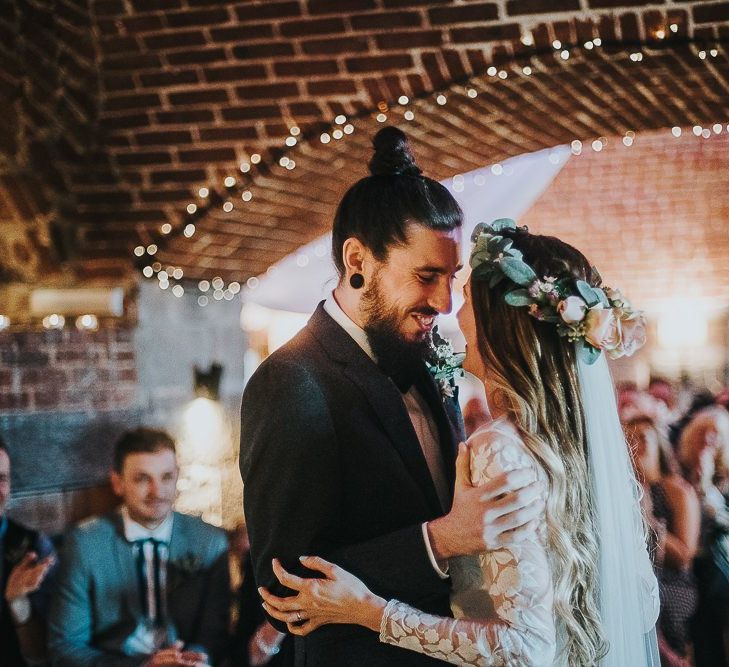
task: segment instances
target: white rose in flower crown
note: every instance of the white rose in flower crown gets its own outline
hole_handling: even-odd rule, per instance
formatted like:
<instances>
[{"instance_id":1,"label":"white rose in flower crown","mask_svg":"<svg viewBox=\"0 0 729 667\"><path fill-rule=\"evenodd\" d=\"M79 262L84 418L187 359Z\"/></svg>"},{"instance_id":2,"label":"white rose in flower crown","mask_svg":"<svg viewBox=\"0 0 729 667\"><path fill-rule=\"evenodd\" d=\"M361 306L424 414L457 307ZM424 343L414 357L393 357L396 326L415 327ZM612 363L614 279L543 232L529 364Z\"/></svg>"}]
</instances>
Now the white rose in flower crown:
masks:
<instances>
[{"instance_id":1,"label":"white rose in flower crown","mask_svg":"<svg viewBox=\"0 0 729 667\"><path fill-rule=\"evenodd\" d=\"M612 308L604 308L601 304L588 310L585 319L585 339L593 346L599 349L612 350L616 349L621 343L621 328Z\"/></svg>"},{"instance_id":2,"label":"white rose in flower crown","mask_svg":"<svg viewBox=\"0 0 729 667\"><path fill-rule=\"evenodd\" d=\"M567 324L575 324L580 322L585 318L585 314L587 310L587 305L583 299L578 296L570 296L559 302L557 306L557 310L563 321Z\"/></svg>"},{"instance_id":3,"label":"white rose in flower crown","mask_svg":"<svg viewBox=\"0 0 729 667\"><path fill-rule=\"evenodd\" d=\"M616 359L622 356L631 356L646 343L646 322L644 316L639 312L627 314L623 313L618 321L618 325L620 329L620 340L617 346L608 353L611 358Z\"/></svg>"}]
</instances>

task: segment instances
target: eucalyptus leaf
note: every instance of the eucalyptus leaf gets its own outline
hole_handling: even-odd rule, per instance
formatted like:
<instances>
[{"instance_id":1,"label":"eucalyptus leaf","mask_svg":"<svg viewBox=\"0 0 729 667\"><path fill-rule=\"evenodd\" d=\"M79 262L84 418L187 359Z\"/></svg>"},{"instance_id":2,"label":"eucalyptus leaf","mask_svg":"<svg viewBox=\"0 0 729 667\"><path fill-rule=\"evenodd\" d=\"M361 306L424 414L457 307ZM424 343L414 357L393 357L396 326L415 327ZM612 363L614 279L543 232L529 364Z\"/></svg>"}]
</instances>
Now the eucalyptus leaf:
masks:
<instances>
[{"instance_id":1,"label":"eucalyptus leaf","mask_svg":"<svg viewBox=\"0 0 729 667\"><path fill-rule=\"evenodd\" d=\"M475 252L471 255L470 262L471 267L475 269L479 265L483 265L488 264L491 258L491 254L485 250L480 250Z\"/></svg>"},{"instance_id":2,"label":"eucalyptus leaf","mask_svg":"<svg viewBox=\"0 0 729 667\"><path fill-rule=\"evenodd\" d=\"M497 270L495 271L493 266L488 263L477 264L473 270L471 276L471 280L484 280L490 277L502 275Z\"/></svg>"},{"instance_id":3,"label":"eucalyptus leaf","mask_svg":"<svg viewBox=\"0 0 729 667\"><path fill-rule=\"evenodd\" d=\"M518 307L531 305L534 301L534 300L529 294L527 289L515 289L505 294L504 298L507 304Z\"/></svg>"},{"instance_id":4,"label":"eucalyptus leaf","mask_svg":"<svg viewBox=\"0 0 729 667\"><path fill-rule=\"evenodd\" d=\"M584 300L589 308L591 308L600 303L600 298L594 289L586 282L581 280L576 280L576 287L580 295Z\"/></svg>"},{"instance_id":5,"label":"eucalyptus leaf","mask_svg":"<svg viewBox=\"0 0 729 667\"><path fill-rule=\"evenodd\" d=\"M583 361L589 365L592 365L599 358L601 351L588 343L584 340L582 340L578 347L577 351Z\"/></svg>"},{"instance_id":6,"label":"eucalyptus leaf","mask_svg":"<svg viewBox=\"0 0 729 667\"><path fill-rule=\"evenodd\" d=\"M499 232L505 229L508 230L516 230L516 224L514 220L509 218L501 218L495 220L489 225L495 232Z\"/></svg>"},{"instance_id":7,"label":"eucalyptus leaf","mask_svg":"<svg viewBox=\"0 0 729 667\"><path fill-rule=\"evenodd\" d=\"M474 243L476 242L480 235L487 227L487 223L482 222L477 224L472 233L471 238L471 242Z\"/></svg>"},{"instance_id":8,"label":"eucalyptus leaf","mask_svg":"<svg viewBox=\"0 0 729 667\"><path fill-rule=\"evenodd\" d=\"M504 274L515 283L524 287L528 286L538 278L533 270L527 264L521 260L513 257L503 257L499 262L499 266Z\"/></svg>"},{"instance_id":9,"label":"eucalyptus leaf","mask_svg":"<svg viewBox=\"0 0 729 667\"><path fill-rule=\"evenodd\" d=\"M497 247L497 251L503 253L507 253L511 249L513 245L513 240L506 238L502 238Z\"/></svg>"},{"instance_id":10,"label":"eucalyptus leaf","mask_svg":"<svg viewBox=\"0 0 729 667\"><path fill-rule=\"evenodd\" d=\"M487 246L490 251L494 252L499 247L499 243L505 238L503 236L495 235L489 239Z\"/></svg>"},{"instance_id":11,"label":"eucalyptus leaf","mask_svg":"<svg viewBox=\"0 0 729 667\"><path fill-rule=\"evenodd\" d=\"M610 308L610 303L608 298L606 294L603 289L599 288L593 288L593 292L597 294L600 303L606 308Z\"/></svg>"}]
</instances>

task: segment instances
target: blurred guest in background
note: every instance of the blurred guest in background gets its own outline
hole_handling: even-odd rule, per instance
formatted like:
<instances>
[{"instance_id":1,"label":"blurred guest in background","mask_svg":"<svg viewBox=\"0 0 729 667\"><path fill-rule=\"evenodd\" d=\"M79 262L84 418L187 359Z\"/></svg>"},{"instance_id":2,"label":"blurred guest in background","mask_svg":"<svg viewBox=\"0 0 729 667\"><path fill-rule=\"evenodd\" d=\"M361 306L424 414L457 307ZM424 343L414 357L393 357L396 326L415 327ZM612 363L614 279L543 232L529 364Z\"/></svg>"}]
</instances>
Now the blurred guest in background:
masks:
<instances>
[{"instance_id":1,"label":"blurred guest in background","mask_svg":"<svg viewBox=\"0 0 729 667\"><path fill-rule=\"evenodd\" d=\"M665 403L648 392L639 390L633 383L624 383L618 386L618 408L621 421L625 423L638 417L649 416L660 431L667 433L672 416Z\"/></svg>"},{"instance_id":2,"label":"blurred guest in background","mask_svg":"<svg viewBox=\"0 0 729 667\"><path fill-rule=\"evenodd\" d=\"M696 490L701 504L701 530L699 554L696 559L695 568L699 593L699 606L694 625L694 636L696 663L702 667L717 667L729 664L729 509L726 498L727 474L726 464L729 447L729 413L722 407L714 406L702 409L695 414L682 431L679 444L679 458L686 477Z\"/></svg>"},{"instance_id":3,"label":"blurred guest in background","mask_svg":"<svg viewBox=\"0 0 729 667\"><path fill-rule=\"evenodd\" d=\"M43 661L46 657L46 614L55 556L53 548L47 537L8 518L5 512L10 493L11 463L7 448L0 438L0 582L3 595L0 604L0 663L5 667L23 667Z\"/></svg>"},{"instance_id":4,"label":"blurred guest in background","mask_svg":"<svg viewBox=\"0 0 729 667\"><path fill-rule=\"evenodd\" d=\"M648 392L650 395L664 403L670 414L675 414L678 408L678 398L675 386L671 381L661 377L652 377L649 383Z\"/></svg>"},{"instance_id":5,"label":"blurred guest in background","mask_svg":"<svg viewBox=\"0 0 729 667\"><path fill-rule=\"evenodd\" d=\"M227 547L224 533L197 518L173 512L178 472L174 441L163 431L141 428L125 433L116 445L111 480L114 492L123 499L121 509L109 515L87 520L71 531L65 543L50 622L50 649L55 665L69 667L100 665L195 666L221 661L228 642L229 589Z\"/></svg>"},{"instance_id":6,"label":"blurred guest in background","mask_svg":"<svg viewBox=\"0 0 729 667\"><path fill-rule=\"evenodd\" d=\"M654 565L659 583L661 606L659 622L659 647L664 664L675 666L688 664L690 637L690 620L696 611L698 595L696 582L692 570L693 560L697 552L700 527L700 514L699 501L693 488L678 474L678 467L669 444L653 420L647 416L636 416L625 424L626 437L630 445L631 457L638 478L644 488L645 514L655 536Z\"/></svg>"},{"instance_id":7,"label":"blurred guest in background","mask_svg":"<svg viewBox=\"0 0 729 667\"><path fill-rule=\"evenodd\" d=\"M707 407L711 407L716 405L716 398L709 390L700 390L693 393L691 397L688 409L683 413L681 417L671 424L669 431L669 438L674 447L678 448L682 433L685 427L691 422L695 415Z\"/></svg>"}]
</instances>

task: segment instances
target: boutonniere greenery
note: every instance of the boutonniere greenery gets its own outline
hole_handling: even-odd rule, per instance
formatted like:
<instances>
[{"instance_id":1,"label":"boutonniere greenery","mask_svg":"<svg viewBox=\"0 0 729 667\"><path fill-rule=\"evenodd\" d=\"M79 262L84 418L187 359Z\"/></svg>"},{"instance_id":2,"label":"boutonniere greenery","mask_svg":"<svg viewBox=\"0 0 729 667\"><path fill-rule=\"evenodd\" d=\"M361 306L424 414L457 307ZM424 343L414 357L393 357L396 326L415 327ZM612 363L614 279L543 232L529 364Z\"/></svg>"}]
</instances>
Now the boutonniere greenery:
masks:
<instances>
[{"instance_id":1,"label":"boutonniere greenery","mask_svg":"<svg viewBox=\"0 0 729 667\"><path fill-rule=\"evenodd\" d=\"M426 362L429 371L439 385L443 398L456 398L456 378L463 377L464 373L462 366L465 357L465 353L455 353L451 342L440 335L437 326L433 328L431 340L431 352Z\"/></svg>"},{"instance_id":2,"label":"boutonniere greenery","mask_svg":"<svg viewBox=\"0 0 729 667\"><path fill-rule=\"evenodd\" d=\"M203 568L203 561L202 556L189 552L179 558L169 561L170 579L171 587L175 588L185 580L192 578L199 574Z\"/></svg>"}]
</instances>

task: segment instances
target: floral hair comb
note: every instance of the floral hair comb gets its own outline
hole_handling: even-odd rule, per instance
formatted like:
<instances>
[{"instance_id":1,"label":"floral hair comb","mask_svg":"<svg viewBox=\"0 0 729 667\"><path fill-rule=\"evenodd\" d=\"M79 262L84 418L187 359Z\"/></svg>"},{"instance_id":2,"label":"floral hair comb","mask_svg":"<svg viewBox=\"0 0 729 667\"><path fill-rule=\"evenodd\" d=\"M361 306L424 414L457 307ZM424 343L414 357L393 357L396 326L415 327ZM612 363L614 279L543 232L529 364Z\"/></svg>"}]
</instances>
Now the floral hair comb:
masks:
<instances>
[{"instance_id":1,"label":"floral hair comb","mask_svg":"<svg viewBox=\"0 0 729 667\"><path fill-rule=\"evenodd\" d=\"M472 280L487 281L491 288L505 281L510 283L504 297L507 304L516 307L527 307L529 314L538 320L556 324L558 334L574 342L582 359L591 365L603 350L613 359L631 355L645 343L646 337L645 319L642 312L634 310L618 289L594 287L570 275L539 277L523 259L523 253L513 246L513 240L501 233L506 230L516 231L517 227L513 220L504 218L490 223L479 223L472 236L473 248L471 256Z\"/></svg>"}]
</instances>

